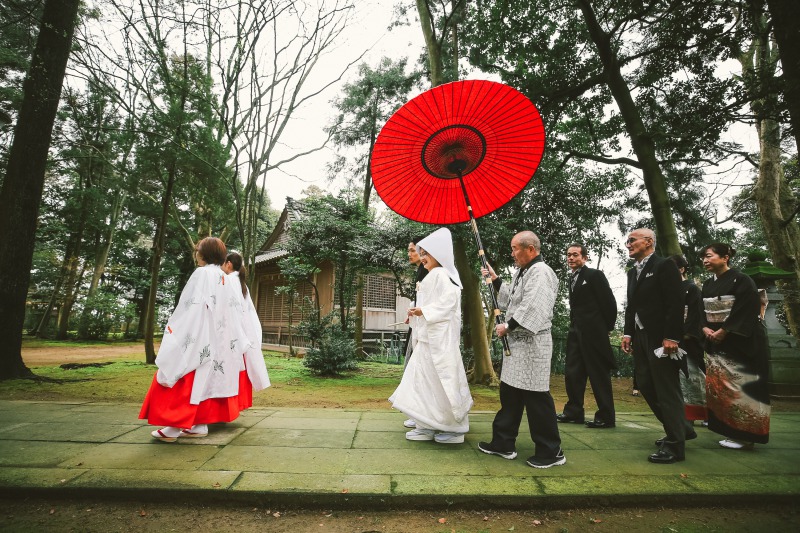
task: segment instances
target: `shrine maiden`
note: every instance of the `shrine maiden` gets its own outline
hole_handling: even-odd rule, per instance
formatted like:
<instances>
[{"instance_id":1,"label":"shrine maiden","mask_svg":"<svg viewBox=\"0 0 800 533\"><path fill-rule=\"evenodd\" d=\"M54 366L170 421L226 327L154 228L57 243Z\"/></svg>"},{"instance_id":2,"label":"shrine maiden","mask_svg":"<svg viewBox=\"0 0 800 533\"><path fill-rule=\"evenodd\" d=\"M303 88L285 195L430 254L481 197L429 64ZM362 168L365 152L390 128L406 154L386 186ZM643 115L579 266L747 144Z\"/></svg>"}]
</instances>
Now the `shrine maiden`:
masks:
<instances>
[{"instance_id":1,"label":"shrine maiden","mask_svg":"<svg viewBox=\"0 0 800 533\"><path fill-rule=\"evenodd\" d=\"M249 348L243 353L246 369L246 373L241 374L239 394L240 404L240 409L244 410L252 406L252 393L270 387L270 382L261 347L263 333L261 323L256 311L247 286L247 270L244 266L242 256L234 251L227 255L226 260L222 267L232 285L240 287L242 311L241 317L243 330L249 343Z\"/></svg>"},{"instance_id":2,"label":"shrine maiden","mask_svg":"<svg viewBox=\"0 0 800 533\"><path fill-rule=\"evenodd\" d=\"M178 303L166 326L156 361L158 370L144 401L139 417L151 424L166 426L151 433L154 438L167 442L174 442L180 437L205 437L208 432L207 424L233 421L240 413L239 385L245 370L243 355L251 345L242 328L242 297L240 284L231 283L221 268L226 258L226 247L220 239L209 237L198 242L195 253L198 266L183 289Z\"/></svg>"}]
</instances>

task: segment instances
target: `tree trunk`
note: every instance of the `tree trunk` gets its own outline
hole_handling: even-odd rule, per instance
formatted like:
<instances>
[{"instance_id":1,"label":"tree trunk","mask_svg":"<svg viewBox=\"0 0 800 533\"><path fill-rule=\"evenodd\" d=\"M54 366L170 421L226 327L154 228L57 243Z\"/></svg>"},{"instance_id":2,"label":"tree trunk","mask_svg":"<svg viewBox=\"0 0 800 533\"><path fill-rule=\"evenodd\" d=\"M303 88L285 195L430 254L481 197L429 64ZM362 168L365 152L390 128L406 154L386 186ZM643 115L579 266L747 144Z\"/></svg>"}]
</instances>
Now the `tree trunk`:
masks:
<instances>
[{"instance_id":1,"label":"tree trunk","mask_svg":"<svg viewBox=\"0 0 800 533\"><path fill-rule=\"evenodd\" d=\"M431 86L435 87L443 83L443 60L441 54L441 47L436 38L434 25L428 5L427 0L416 0L416 3L423 34L426 44L427 53L430 72Z\"/></svg>"},{"instance_id":2,"label":"tree trunk","mask_svg":"<svg viewBox=\"0 0 800 533\"><path fill-rule=\"evenodd\" d=\"M773 33L777 44L783 71L784 100L789 112L790 120L796 145L796 150L800 151L800 27L797 23L796 17L798 4L796 0L766 0L770 12L773 26Z\"/></svg>"},{"instance_id":3,"label":"tree trunk","mask_svg":"<svg viewBox=\"0 0 800 533\"><path fill-rule=\"evenodd\" d=\"M160 269L173 194L178 171L178 153L172 153L169 158L167 183L162 200L162 211L156 230L156 234L153 245L153 254L150 271L150 283L145 313L144 340L146 360L146 364L155 364L156 354L154 346L154 339L156 320L156 306ZM170 83L171 77L165 60L166 52L165 43L159 43L159 51L162 63L162 72L172 105L178 103L179 115L180 119L172 132L172 147L182 147L183 140L184 118L183 114L186 109L188 94L188 61L186 25L184 24L183 42L184 48L183 57L182 81L174 85ZM176 86L179 92L175 94Z\"/></svg>"},{"instance_id":4,"label":"tree trunk","mask_svg":"<svg viewBox=\"0 0 800 533\"><path fill-rule=\"evenodd\" d=\"M761 119L759 137L760 149L759 171L754 193L761 221L769 250L774 263L777 267L795 273L795 278L785 281L781 284L787 320L792 334L800 340L800 285L798 281L800 277L800 229L796 222L784 223L796 205L796 199L791 198L791 190L784 175L781 158L780 143L780 125L772 119Z\"/></svg>"},{"instance_id":5,"label":"tree trunk","mask_svg":"<svg viewBox=\"0 0 800 533\"><path fill-rule=\"evenodd\" d=\"M792 334L800 340L800 225L797 221L796 210L800 202L787 182L782 166L780 144L780 126L772 115L777 106L778 95L765 88L774 86L773 79L776 72L778 53L770 44L769 27L762 9L763 4L754 3L749 10L754 34L752 45L738 58L742 68L742 75L752 111L756 119L756 128L759 138L759 170L754 189L754 194L768 249L775 265L780 268L795 273L795 278L777 284L783 294L787 319Z\"/></svg>"},{"instance_id":6,"label":"tree trunk","mask_svg":"<svg viewBox=\"0 0 800 533\"><path fill-rule=\"evenodd\" d=\"M470 377L472 383L494 383L497 379L493 369L488 341L483 332L485 326L480 289L477 274L470 270L465 248L461 240L456 238L453 244L456 265L464 287L462 292L463 304L463 324L462 333L464 345L472 347L475 367ZM427 0L416 0L417 6L428 55L431 82L432 88L444 83L443 72L443 60L440 42L436 38L434 24L428 6ZM452 33L455 45L457 32L454 27ZM469 338L463 333L469 330ZM453 52L457 57L457 49Z\"/></svg>"},{"instance_id":7,"label":"tree trunk","mask_svg":"<svg viewBox=\"0 0 800 533\"><path fill-rule=\"evenodd\" d=\"M52 295L47 308L39 324L33 334L40 338L43 338L47 329L52 311L56 304L64 281L67 277L69 269L69 263L73 253L73 239L69 239L67 243L58 278L56 281ZM59 308L59 314L61 312Z\"/></svg>"},{"instance_id":8,"label":"tree trunk","mask_svg":"<svg viewBox=\"0 0 800 533\"><path fill-rule=\"evenodd\" d=\"M295 291L293 286L289 285L290 290L286 293L288 298L289 310L287 327L288 331L288 343L287 341L290 356L295 357L297 353L294 347L293 338L293 318L295 302Z\"/></svg>"},{"instance_id":9,"label":"tree trunk","mask_svg":"<svg viewBox=\"0 0 800 533\"><path fill-rule=\"evenodd\" d=\"M463 306L464 329L469 331L469 343L465 338L464 345L471 345L474 357L474 367L470 376L470 383L489 385L497 384L497 377L493 368L488 340L485 331L485 321L480 290L480 283L478 275L471 270L463 242L457 237L454 242L454 251L456 266L463 285L464 302Z\"/></svg>"},{"instance_id":10,"label":"tree trunk","mask_svg":"<svg viewBox=\"0 0 800 533\"><path fill-rule=\"evenodd\" d=\"M177 167L177 161L173 160L170 166L166 188L162 201L162 212L159 220L153 245L153 255L150 270L150 282L145 310L144 340L146 360L146 364L155 364L156 354L154 346L154 339L156 318L155 313L161 262L164 246L164 239L167 227L170 207L172 200L172 193L176 179Z\"/></svg>"},{"instance_id":11,"label":"tree trunk","mask_svg":"<svg viewBox=\"0 0 800 533\"><path fill-rule=\"evenodd\" d=\"M118 190L114 197L110 220L103 239L99 246L95 257L95 261L91 283L87 294L87 298L92 297L96 291L100 280L103 275L113 241L116 226L119 220L126 197L126 192Z\"/></svg>"},{"instance_id":12,"label":"tree trunk","mask_svg":"<svg viewBox=\"0 0 800 533\"><path fill-rule=\"evenodd\" d=\"M354 329L355 355L358 358L363 357L363 321L364 285L364 277L359 275L358 280L359 285L356 293L355 304Z\"/></svg>"},{"instance_id":13,"label":"tree trunk","mask_svg":"<svg viewBox=\"0 0 800 533\"><path fill-rule=\"evenodd\" d=\"M67 274L64 286L65 291L63 301L58 319L58 326L56 335L56 339L62 340L67 338L68 334L69 318L71 314L75 299L78 282L78 267L79 257L75 255L67 259Z\"/></svg>"},{"instance_id":14,"label":"tree trunk","mask_svg":"<svg viewBox=\"0 0 800 533\"><path fill-rule=\"evenodd\" d=\"M369 212L369 204L371 193L373 187L370 162L372 158L372 155L378 132L377 118L380 98L380 92L378 89L372 102L372 121L370 133L370 137L367 161L366 159L364 186L362 198L365 209Z\"/></svg>"},{"instance_id":15,"label":"tree trunk","mask_svg":"<svg viewBox=\"0 0 800 533\"><path fill-rule=\"evenodd\" d=\"M7 258L0 266L0 370L0 379L11 379L33 375L21 359L22 332L36 233L36 227L43 190L49 146L78 13L79 0L47 0L44 7L40 29L30 68L23 84L23 100L8 158L6 173L0 193L0 234L0 257Z\"/></svg>"},{"instance_id":16,"label":"tree trunk","mask_svg":"<svg viewBox=\"0 0 800 533\"><path fill-rule=\"evenodd\" d=\"M138 315L137 320L137 329L134 339L144 339L145 326L147 319L147 305L149 298L149 287L145 287L141 299L137 300L136 303Z\"/></svg>"},{"instance_id":17,"label":"tree trunk","mask_svg":"<svg viewBox=\"0 0 800 533\"><path fill-rule=\"evenodd\" d=\"M630 90L621 72L617 56L612 48L610 38L603 30L598 22L589 0L576 0L584 17L590 36L595 45L604 68L604 77L622 115L635 155L641 165L643 177L656 227L657 241L661 255L667 256L682 253L678 239L678 235L670 205L666 182L658 161L652 137L646 129L638 109L631 95Z\"/></svg>"},{"instance_id":18,"label":"tree trunk","mask_svg":"<svg viewBox=\"0 0 800 533\"><path fill-rule=\"evenodd\" d=\"M38 324L30 333L38 338L45 338L47 328L49 324L50 316L54 307L55 307L61 287L63 276L60 276L57 280L50 299L43 315Z\"/></svg>"}]
</instances>

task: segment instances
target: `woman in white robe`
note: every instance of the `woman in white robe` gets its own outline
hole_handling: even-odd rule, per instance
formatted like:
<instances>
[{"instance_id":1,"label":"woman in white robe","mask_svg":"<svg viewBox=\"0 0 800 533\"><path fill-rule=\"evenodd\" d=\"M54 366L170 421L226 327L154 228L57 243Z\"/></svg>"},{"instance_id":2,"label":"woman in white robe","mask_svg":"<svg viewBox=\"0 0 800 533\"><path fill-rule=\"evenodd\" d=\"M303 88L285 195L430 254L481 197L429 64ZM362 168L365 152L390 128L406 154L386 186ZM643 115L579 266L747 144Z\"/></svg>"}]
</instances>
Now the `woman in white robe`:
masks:
<instances>
[{"instance_id":1,"label":"woman in white robe","mask_svg":"<svg viewBox=\"0 0 800 533\"><path fill-rule=\"evenodd\" d=\"M468 413L473 404L459 347L461 320L461 282L454 265L452 239L449 230L441 228L417 244L422 262L429 273L419 285L417 306L410 308L408 312L413 330L413 352L400 384L389 400L394 408L416 421L416 428L406 433L407 440L435 441L442 443L464 443L464 434L469 430Z\"/></svg>"},{"instance_id":2,"label":"woman in white robe","mask_svg":"<svg viewBox=\"0 0 800 533\"><path fill-rule=\"evenodd\" d=\"M270 382L261 347L263 333L260 320L254 306L246 282L247 270L244 266L242 256L235 252L230 252L221 268L227 275L232 285L240 287L242 312L241 317L243 330L249 342L248 347L243 355L246 369L246 373L240 383L239 398L241 411L252 406L252 392L262 390L270 386Z\"/></svg>"},{"instance_id":3,"label":"woman in white robe","mask_svg":"<svg viewBox=\"0 0 800 533\"><path fill-rule=\"evenodd\" d=\"M156 360L158 370L144 401L139 417L151 424L166 426L151 433L154 438L167 442L174 442L180 437L205 437L208 432L207 424L231 421L238 417L240 411L239 386L245 369L242 355L250 346L242 327L242 297L238 284L232 284L220 267L225 260L226 252L224 243L216 238L209 237L200 241L196 248L197 268L182 291L179 301L165 328L161 345Z\"/></svg>"}]
</instances>

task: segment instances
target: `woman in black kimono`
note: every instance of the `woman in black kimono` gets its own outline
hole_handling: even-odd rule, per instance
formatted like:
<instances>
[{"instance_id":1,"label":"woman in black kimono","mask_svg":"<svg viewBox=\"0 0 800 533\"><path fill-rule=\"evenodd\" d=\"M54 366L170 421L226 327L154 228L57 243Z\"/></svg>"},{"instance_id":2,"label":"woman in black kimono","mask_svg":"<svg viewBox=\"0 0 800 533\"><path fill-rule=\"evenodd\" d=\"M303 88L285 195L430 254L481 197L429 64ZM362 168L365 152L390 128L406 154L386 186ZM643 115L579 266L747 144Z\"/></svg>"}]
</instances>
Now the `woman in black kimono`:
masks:
<instances>
[{"instance_id":1,"label":"woman in black kimono","mask_svg":"<svg viewBox=\"0 0 800 533\"><path fill-rule=\"evenodd\" d=\"M714 275L704 283L702 293L705 310L705 326L702 331L706 339L706 397L709 422L709 429L726 437L719 445L732 449L752 449L754 443L768 443L770 408L768 388L768 367L769 353L765 327L760 319L760 300L757 288L750 277L728 266L735 251L728 244L714 243L704 249L702 256L705 269Z\"/></svg>"},{"instance_id":2,"label":"woman in black kimono","mask_svg":"<svg viewBox=\"0 0 800 533\"><path fill-rule=\"evenodd\" d=\"M705 403L706 383L704 355L702 343L703 339L702 327L703 305L700 288L687 276L688 262L682 255L674 255L669 258L675 263L682 277L682 283L681 287L684 294L684 334L678 346L686 352L687 374L680 373L681 388L684 399L686 419L690 421L700 420L705 421L707 417Z\"/></svg>"}]
</instances>

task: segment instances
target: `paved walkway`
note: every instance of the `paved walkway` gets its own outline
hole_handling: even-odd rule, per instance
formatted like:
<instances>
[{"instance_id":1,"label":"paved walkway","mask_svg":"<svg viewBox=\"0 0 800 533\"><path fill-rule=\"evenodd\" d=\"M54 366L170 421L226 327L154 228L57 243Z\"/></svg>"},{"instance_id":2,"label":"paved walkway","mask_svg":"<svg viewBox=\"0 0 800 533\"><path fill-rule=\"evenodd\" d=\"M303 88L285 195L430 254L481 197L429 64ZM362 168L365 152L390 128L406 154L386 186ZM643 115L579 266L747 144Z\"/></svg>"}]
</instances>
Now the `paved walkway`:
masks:
<instances>
[{"instance_id":1,"label":"paved walkway","mask_svg":"<svg viewBox=\"0 0 800 533\"><path fill-rule=\"evenodd\" d=\"M618 414L617 429L593 430L572 424L560 425L567 465L543 470L531 469L524 462L534 449L526 432L519 440L517 460L510 461L480 453L476 443L490 438L493 413L481 412L470 414L471 430L464 444L454 445L406 441L399 412L323 409L253 408L231 424L212 426L206 439L183 439L171 444L151 440L151 428L137 418L139 405L83 402L72 403L0 401L0 492L6 496L46 496L122 498L157 501L238 500L254 504L340 508L401 508L440 506L526 508L601 505L697 505L797 501L800 490L800 413L774 413L770 443L750 452L720 449L717 435L697 426L698 438L687 445L687 461L673 465L652 465L645 460L662 432L654 416L644 413Z\"/></svg>"}]
</instances>

